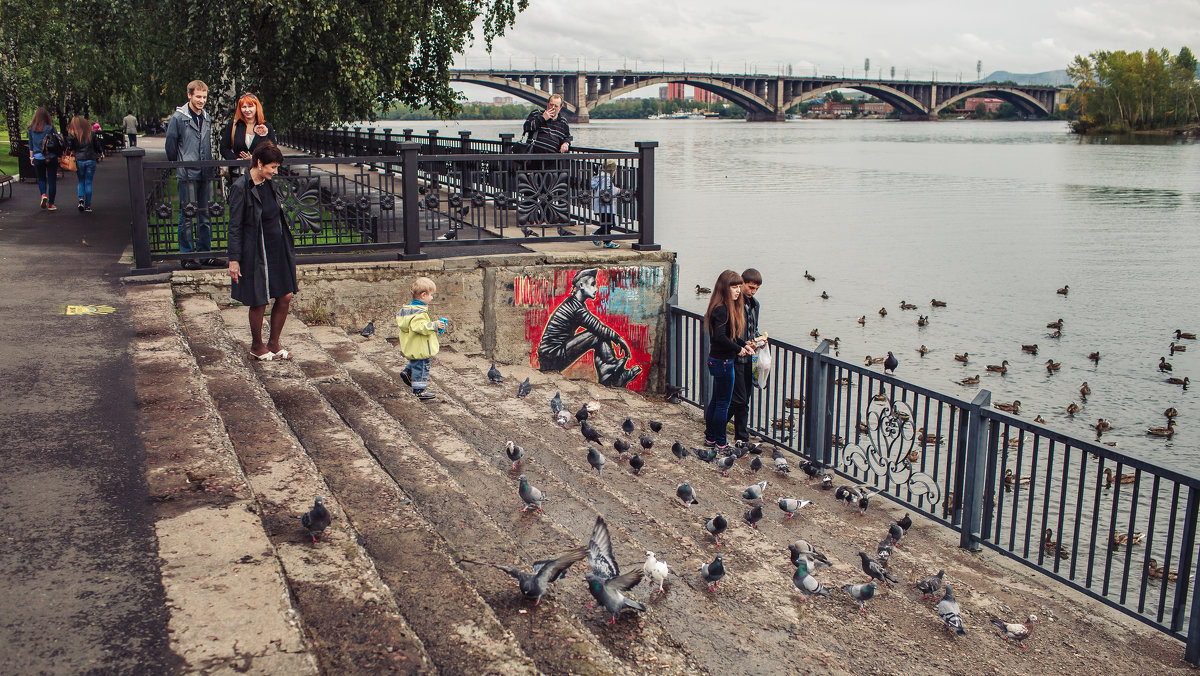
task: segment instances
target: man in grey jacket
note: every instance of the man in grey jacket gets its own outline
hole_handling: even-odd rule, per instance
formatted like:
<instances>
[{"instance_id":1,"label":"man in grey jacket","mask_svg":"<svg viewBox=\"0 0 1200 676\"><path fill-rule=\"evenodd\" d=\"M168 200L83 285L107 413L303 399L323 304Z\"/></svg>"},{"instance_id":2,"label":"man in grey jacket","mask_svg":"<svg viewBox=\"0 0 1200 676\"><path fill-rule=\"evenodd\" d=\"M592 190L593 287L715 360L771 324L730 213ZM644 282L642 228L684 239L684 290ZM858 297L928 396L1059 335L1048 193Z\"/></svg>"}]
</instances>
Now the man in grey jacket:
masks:
<instances>
[{"instance_id":1,"label":"man in grey jacket","mask_svg":"<svg viewBox=\"0 0 1200 676\"><path fill-rule=\"evenodd\" d=\"M165 149L169 162L212 160L212 120L204 108L207 102L208 88L204 81L194 80L188 84L188 103L176 109L169 119L165 142ZM211 252L211 230L208 209L212 170L208 168L185 168L177 169L180 215L178 238L180 252L184 254ZM199 269L202 264L217 267L226 265L221 261L209 256L198 261L194 258L183 258L180 265L185 269Z\"/></svg>"},{"instance_id":2,"label":"man in grey jacket","mask_svg":"<svg viewBox=\"0 0 1200 676\"><path fill-rule=\"evenodd\" d=\"M126 116L122 119L123 131L127 135L129 147L137 147L137 127L138 123L137 119L132 112L128 112Z\"/></svg>"}]
</instances>

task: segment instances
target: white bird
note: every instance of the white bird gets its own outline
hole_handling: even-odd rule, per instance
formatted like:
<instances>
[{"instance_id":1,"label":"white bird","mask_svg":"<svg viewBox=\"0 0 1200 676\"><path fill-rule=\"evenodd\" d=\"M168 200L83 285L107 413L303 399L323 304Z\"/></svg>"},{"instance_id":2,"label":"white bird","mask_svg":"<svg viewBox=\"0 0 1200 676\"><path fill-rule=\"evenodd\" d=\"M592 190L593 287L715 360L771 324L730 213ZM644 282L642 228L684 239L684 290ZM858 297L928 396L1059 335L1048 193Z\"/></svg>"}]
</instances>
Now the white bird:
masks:
<instances>
[{"instance_id":1,"label":"white bird","mask_svg":"<svg viewBox=\"0 0 1200 676\"><path fill-rule=\"evenodd\" d=\"M643 569L644 575L653 583L657 583L659 593L666 593L663 587L664 581L670 572L666 562L657 560L653 551L646 551L647 558L644 564Z\"/></svg>"}]
</instances>

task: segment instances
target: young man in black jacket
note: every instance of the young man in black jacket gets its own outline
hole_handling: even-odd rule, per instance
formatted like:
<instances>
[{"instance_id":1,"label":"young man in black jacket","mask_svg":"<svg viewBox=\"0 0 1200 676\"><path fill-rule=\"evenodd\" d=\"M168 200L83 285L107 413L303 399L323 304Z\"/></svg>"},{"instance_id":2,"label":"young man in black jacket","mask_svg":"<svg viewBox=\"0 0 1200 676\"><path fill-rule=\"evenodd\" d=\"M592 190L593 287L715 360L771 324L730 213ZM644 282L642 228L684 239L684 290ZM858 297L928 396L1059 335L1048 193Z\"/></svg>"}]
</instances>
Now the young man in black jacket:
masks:
<instances>
[{"instance_id":1,"label":"young man in black jacket","mask_svg":"<svg viewBox=\"0 0 1200 676\"><path fill-rule=\"evenodd\" d=\"M734 365L734 387L729 410L729 417L735 424L735 443L745 444L749 442L748 420L750 400L753 390L753 356L738 356ZM758 324L760 305L754 297L762 282L762 277L758 269L750 268L742 273L743 284L741 293L744 305L745 319L745 329L743 337L748 343L759 335Z\"/></svg>"}]
</instances>

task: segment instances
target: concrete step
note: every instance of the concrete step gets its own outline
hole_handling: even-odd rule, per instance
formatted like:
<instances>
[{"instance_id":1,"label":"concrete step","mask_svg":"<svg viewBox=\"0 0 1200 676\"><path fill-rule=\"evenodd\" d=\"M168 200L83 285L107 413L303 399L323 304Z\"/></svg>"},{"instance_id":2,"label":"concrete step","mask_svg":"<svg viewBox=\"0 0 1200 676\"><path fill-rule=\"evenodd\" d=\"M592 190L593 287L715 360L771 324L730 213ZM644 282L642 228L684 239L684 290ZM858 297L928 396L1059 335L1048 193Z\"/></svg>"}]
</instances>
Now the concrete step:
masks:
<instances>
[{"instance_id":1,"label":"concrete step","mask_svg":"<svg viewBox=\"0 0 1200 676\"><path fill-rule=\"evenodd\" d=\"M383 580L359 543L362 526L344 507L335 482L327 482L313 460L276 411L276 404L266 392L248 361L248 349L228 339L218 307L207 295L177 298L184 335L190 345L257 502L259 513L282 567L322 671L336 673L399 671L414 674L437 673L428 653L406 621ZM317 495L324 496L334 519L322 542L315 545L298 521ZM302 383L298 369L286 363L260 363L259 369Z\"/></svg>"},{"instance_id":2,"label":"concrete step","mask_svg":"<svg viewBox=\"0 0 1200 676\"><path fill-rule=\"evenodd\" d=\"M368 449L359 433L348 425L330 401L345 403L354 391L338 385L344 380L335 364L308 335L302 322L292 321L282 340L295 357L293 362L256 362L254 373L332 491L357 532L357 540L387 585L399 611L416 633L436 670L448 673L499 674L529 674L538 672L534 663L474 589L471 580L454 563L443 540L418 511L412 497L403 491ZM225 329L234 353L248 354L249 334L243 307L223 311ZM402 437L403 431L393 427L388 432Z\"/></svg>"}]
</instances>

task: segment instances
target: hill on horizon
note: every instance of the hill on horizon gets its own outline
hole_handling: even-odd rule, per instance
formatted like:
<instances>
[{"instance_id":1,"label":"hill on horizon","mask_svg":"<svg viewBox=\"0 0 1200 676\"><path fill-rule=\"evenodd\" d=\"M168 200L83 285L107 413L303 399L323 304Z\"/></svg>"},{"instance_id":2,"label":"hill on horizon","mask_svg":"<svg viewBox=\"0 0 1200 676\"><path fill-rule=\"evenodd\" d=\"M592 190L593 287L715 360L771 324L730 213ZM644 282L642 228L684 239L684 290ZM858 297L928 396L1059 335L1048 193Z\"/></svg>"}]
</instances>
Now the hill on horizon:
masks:
<instances>
[{"instance_id":1,"label":"hill on horizon","mask_svg":"<svg viewBox=\"0 0 1200 676\"><path fill-rule=\"evenodd\" d=\"M1073 84L1065 69L1030 74L1022 74L1005 71L995 71L977 82L998 82L1013 81L1020 85L1034 85L1067 86Z\"/></svg>"}]
</instances>

